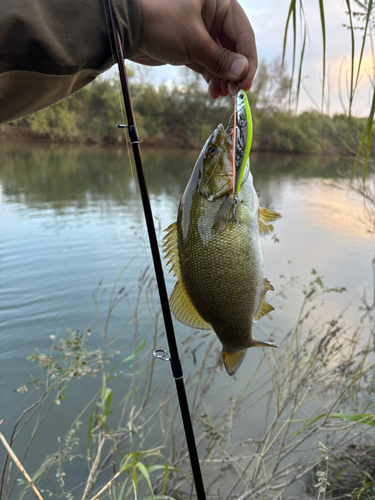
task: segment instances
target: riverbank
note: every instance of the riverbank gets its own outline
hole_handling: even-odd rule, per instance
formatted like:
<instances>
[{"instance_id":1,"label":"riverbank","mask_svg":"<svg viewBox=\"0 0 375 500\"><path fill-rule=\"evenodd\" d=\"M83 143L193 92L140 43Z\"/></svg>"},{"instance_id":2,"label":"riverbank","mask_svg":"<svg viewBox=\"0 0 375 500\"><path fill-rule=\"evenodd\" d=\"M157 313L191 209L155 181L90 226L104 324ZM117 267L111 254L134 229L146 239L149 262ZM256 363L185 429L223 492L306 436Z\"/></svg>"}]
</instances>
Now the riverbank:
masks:
<instances>
[{"instance_id":1,"label":"riverbank","mask_svg":"<svg viewBox=\"0 0 375 500\"><path fill-rule=\"evenodd\" d=\"M21 143L26 144L53 144L60 145L67 144L81 146L93 146L110 147L114 146L119 147L126 147L127 142L124 134L117 138L109 136L105 136L101 140L76 136L57 136L52 133L41 133L33 131L31 128L25 126L3 125L0 128L0 146L3 144L17 144ZM165 139L153 140L143 140L140 137L140 142L143 146L148 148L163 149L170 147L174 149L180 149L182 145L177 141L173 142ZM199 146L190 145L189 149L201 150Z\"/></svg>"},{"instance_id":2,"label":"riverbank","mask_svg":"<svg viewBox=\"0 0 375 500\"><path fill-rule=\"evenodd\" d=\"M65 135L55 134L51 132L39 132L32 129L31 127L23 125L6 124L0 126L0 146L6 144L33 144L68 145L103 147L127 147L127 142L125 134L121 133L114 127L119 135L109 134L100 138L96 137L77 135ZM286 154L308 155L315 154L326 156L333 156L337 155L347 157L355 157L358 145L349 148L342 142L340 148L335 140L331 142L326 139L323 141L316 141L314 146L306 147L304 149L293 143L293 136L292 134L287 144L283 145L273 138L268 136L266 141L262 138L258 140L255 137L252 147L252 152L260 152ZM177 137L172 135L168 138L164 137L153 139L140 135L140 143L142 147L157 149L186 149L200 151L206 139L193 141L183 137ZM339 136L336 140L340 141Z\"/></svg>"},{"instance_id":3,"label":"riverbank","mask_svg":"<svg viewBox=\"0 0 375 500\"><path fill-rule=\"evenodd\" d=\"M344 114L329 116L313 110L296 115L289 106L289 77L284 74L258 71L258 75L248 96L251 107L254 133L252 151L301 154L316 154L349 156L356 155L366 124L366 119L352 117L349 130L348 117ZM231 98L222 98L212 101L198 79L193 78L181 86L154 85L146 81L131 81L132 100L139 136L143 146L157 148L200 149L215 128L221 123L229 130L232 123L233 103ZM125 146L125 132L114 125L123 121L125 114L119 105L118 81L99 79L70 97L48 108L0 127L0 143L21 141L37 143L87 144L107 146ZM375 147L371 144L370 155L375 154Z\"/></svg>"}]
</instances>

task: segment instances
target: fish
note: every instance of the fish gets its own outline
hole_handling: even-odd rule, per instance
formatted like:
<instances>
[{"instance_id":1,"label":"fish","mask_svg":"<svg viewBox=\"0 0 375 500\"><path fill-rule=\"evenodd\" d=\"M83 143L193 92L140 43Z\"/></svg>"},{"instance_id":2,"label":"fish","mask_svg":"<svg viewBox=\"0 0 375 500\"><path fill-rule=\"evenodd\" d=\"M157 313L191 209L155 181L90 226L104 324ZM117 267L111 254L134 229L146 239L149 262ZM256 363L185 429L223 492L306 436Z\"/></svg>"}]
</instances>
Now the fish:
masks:
<instances>
[{"instance_id":1,"label":"fish","mask_svg":"<svg viewBox=\"0 0 375 500\"><path fill-rule=\"evenodd\" d=\"M233 191L233 138L220 123L206 142L197 160L180 202L176 221L165 230L166 234L163 240L163 252L170 270L177 279L170 301L171 313L181 323L198 330L214 330L222 345L222 359L228 375L234 375L243 361L249 347L278 347L275 343L258 340L252 334L253 324L274 309L265 299L267 292L275 289L265 277L259 235L273 232L272 222L281 217L279 213L260 207L250 168L250 159L246 161L237 195Z\"/></svg>"}]
</instances>

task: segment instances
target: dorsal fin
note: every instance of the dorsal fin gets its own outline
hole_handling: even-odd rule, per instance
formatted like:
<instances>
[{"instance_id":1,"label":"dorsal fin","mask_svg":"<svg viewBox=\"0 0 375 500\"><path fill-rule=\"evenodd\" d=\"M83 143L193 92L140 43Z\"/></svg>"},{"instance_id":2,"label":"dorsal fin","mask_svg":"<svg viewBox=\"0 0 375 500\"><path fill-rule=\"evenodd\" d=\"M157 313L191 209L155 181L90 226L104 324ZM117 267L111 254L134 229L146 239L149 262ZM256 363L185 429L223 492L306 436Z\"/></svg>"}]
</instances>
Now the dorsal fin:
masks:
<instances>
[{"instance_id":1,"label":"dorsal fin","mask_svg":"<svg viewBox=\"0 0 375 500\"><path fill-rule=\"evenodd\" d=\"M171 311L176 319L182 323L193 328L203 330L207 330L211 329L211 326L203 320L194 306L188 294L181 275L178 252L177 223L175 222L168 227L165 231L167 233L163 239L163 253L165 258L170 260L166 263L170 266L170 270L177 279L178 280L176 284L170 300Z\"/></svg>"},{"instance_id":2,"label":"dorsal fin","mask_svg":"<svg viewBox=\"0 0 375 500\"><path fill-rule=\"evenodd\" d=\"M272 232L273 228L272 224L266 224L266 223L275 221L276 220L282 217L279 213L278 213L268 209L260 207L258 213L258 225L259 233L264 235Z\"/></svg>"},{"instance_id":3,"label":"dorsal fin","mask_svg":"<svg viewBox=\"0 0 375 500\"><path fill-rule=\"evenodd\" d=\"M165 229L167 233L164 237L162 241L162 246L163 252L165 259L169 259L166 265L170 265L170 270L173 274L178 279L180 274L179 269L178 247L177 232L177 222L175 222Z\"/></svg>"}]
</instances>

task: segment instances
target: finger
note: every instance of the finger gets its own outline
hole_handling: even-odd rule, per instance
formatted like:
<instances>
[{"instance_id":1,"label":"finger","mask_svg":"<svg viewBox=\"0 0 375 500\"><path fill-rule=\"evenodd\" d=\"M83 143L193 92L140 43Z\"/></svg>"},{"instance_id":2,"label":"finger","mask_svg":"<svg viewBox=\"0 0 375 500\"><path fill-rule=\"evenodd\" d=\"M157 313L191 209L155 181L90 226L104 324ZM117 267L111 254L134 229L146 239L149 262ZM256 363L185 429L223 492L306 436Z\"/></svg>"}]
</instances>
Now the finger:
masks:
<instances>
[{"instance_id":1,"label":"finger","mask_svg":"<svg viewBox=\"0 0 375 500\"><path fill-rule=\"evenodd\" d=\"M229 94L228 87L229 82L226 80L220 80L220 96L225 97Z\"/></svg>"},{"instance_id":2,"label":"finger","mask_svg":"<svg viewBox=\"0 0 375 500\"><path fill-rule=\"evenodd\" d=\"M213 75L209 82L208 89L209 95L214 99L218 98L220 95L220 83L221 79Z\"/></svg>"},{"instance_id":3,"label":"finger","mask_svg":"<svg viewBox=\"0 0 375 500\"><path fill-rule=\"evenodd\" d=\"M213 75L225 80L236 81L246 77L249 69L249 64L247 58L240 54L237 54L217 44L208 33L203 24L196 38L196 42L192 46L189 54L191 58L192 62L204 67L209 72Z\"/></svg>"},{"instance_id":4,"label":"finger","mask_svg":"<svg viewBox=\"0 0 375 500\"><path fill-rule=\"evenodd\" d=\"M186 66L190 69L200 74L205 80L209 84L208 91L210 96L214 99L220 96L224 97L228 95L229 91L228 90L228 81L219 78L215 76L210 73L202 66L198 64L194 63ZM234 88L237 88L239 82L234 82Z\"/></svg>"},{"instance_id":5,"label":"finger","mask_svg":"<svg viewBox=\"0 0 375 500\"><path fill-rule=\"evenodd\" d=\"M197 63L190 63L192 64L188 64L185 66L197 73L198 73L204 78L208 85L213 75L205 68L201 65Z\"/></svg>"},{"instance_id":6,"label":"finger","mask_svg":"<svg viewBox=\"0 0 375 500\"><path fill-rule=\"evenodd\" d=\"M257 52L254 32L246 15L242 8L236 0L231 0L230 6L223 21L223 30L219 38L221 44L224 48L232 50L247 57L248 65L247 72L242 76L241 83L241 87L245 90L249 90L257 68Z\"/></svg>"}]
</instances>

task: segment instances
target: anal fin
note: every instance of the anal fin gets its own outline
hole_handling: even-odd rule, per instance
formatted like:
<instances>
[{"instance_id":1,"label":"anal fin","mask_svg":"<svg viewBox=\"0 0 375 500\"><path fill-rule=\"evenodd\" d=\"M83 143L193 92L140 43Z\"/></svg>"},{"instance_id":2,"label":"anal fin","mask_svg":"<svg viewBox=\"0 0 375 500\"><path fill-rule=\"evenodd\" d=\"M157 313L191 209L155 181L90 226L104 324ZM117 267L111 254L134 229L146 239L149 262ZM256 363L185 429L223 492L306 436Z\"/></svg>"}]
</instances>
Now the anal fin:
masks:
<instances>
[{"instance_id":1,"label":"anal fin","mask_svg":"<svg viewBox=\"0 0 375 500\"><path fill-rule=\"evenodd\" d=\"M259 309L256 315L253 320L255 323L264 316L266 315L273 310L274 310L274 307L273 306L269 304L263 299L263 300Z\"/></svg>"},{"instance_id":2,"label":"anal fin","mask_svg":"<svg viewBox=\"0 0 375 500\"><path fill-rule=\"evenodd\" d=\"M241 365L246 354L246 349L231 353L232 352L226 352L223 348L222 352L222 356L225 368L227 372L231 377L235 374L239 367Z\"/></svg>"},{"instance_id":3,"label":"anal fin","mask_svg":"<svg viewBox=\"0 0 375 500\"><path fill-rule=\"evenodd\" d=\"M267 278L264 278L264 293L266 293L268 291L274 291L274 287L273 286Z\"/></svg>"}]
</instances>

